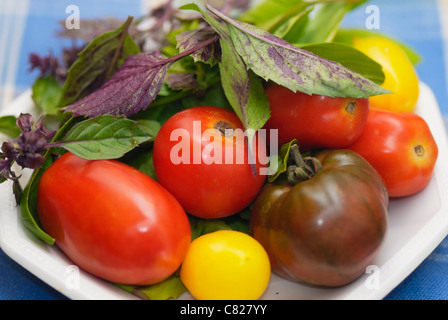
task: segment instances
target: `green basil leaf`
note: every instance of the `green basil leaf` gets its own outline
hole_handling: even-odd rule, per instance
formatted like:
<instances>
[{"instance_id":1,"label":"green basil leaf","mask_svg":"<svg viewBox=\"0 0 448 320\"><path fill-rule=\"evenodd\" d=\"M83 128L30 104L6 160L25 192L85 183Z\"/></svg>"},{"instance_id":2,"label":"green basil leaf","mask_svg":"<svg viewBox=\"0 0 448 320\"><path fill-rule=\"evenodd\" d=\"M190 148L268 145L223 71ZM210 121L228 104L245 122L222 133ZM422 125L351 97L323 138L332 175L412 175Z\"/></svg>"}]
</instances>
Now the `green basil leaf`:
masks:
<instances>
[{"instance_id":1,"label":"green basil leaf","mask_svg":"<svg viewBox=\"0 0 448 320\"><path fill-rule=\"evenodd\" d=\"M275 181L282 173L286 172L288 164L289 157L291 145L296 144L297 144L297 140L296 139L292 140L292 141L281 146L279 154L274 157L270 158L270 163L268 181L271 182Z\"/></svg>"},{"instance_id":2,"label":"green basil leaf","mask_svg":"<svg viewBox=\"0 0 448 320\"><path fill-rule=\"evenodd\" d=\"M180 295L186 291L186 287L185 287L180 279L180 276L176 273L175 273L163 281L159 283L153 285L147 286L136 286L117 284L116 285L126 291L146 300L160 300L177 299Z\"/></svg>"},{"instance_id":3,"label":"green basil leaf","mask_svg":"<svg viewBox=\"0 0 448 320\"><path fill-rule=\"evenodd\" d=\"M238 53L231 39L227 25L224 25L194 4L183 6L184 9L191 9L196 10L202 13L205 19L220 36L220 41L222 53L221 60L219 64L221 77L221 83L227 99L235 112L244 125L245 129L252 129L253 133L264 126L270 115L269 104L267 100L261 80L252 71L247 68L243 59ZM248 133L249 146L252 146L253 135L251 130Z\"/></svg>"},{"instance_id":4,"label":"green basil leaf","mask_svg":"<svg viewBox=\"0 0 448 320\"><path fill-rule=\"evenodd\" d=\"M254 25L269 32L277 35L276 32L279 28L285 29L285 25L291 25L293 19L294 20L299 16L310 6L322 1L287 0L265 0L258 5L245 12L237 18L239 20Z\"/></svg>"},{"instance_id":5,"label":"green basil leaf","mask_svg":"<svg viewBox=\"0 0 448 320\"><path fill-rule=\"evenodd\" d=\"M302 31L302 37L291 43L297 45L307 43L314 43L332 41L338 30L340 23L346 14L353 9L366 1L367 0L357 0L353 1L334 1L321 4L320 6L309 20Z\"/></svg>"},{"instance_id":6,"label":"green basil leaf","mask_svg":"<svg viewBox=\"0 0 448 320\"><path fill-rule=\"evenodd\" d=\"M140 144L154 139L154 136L147 131L135 121L129 119L116 117L109 115L104 115L82 121L74 125L68 132L61 141L56 143L55 146L60 146L69 151L81 157L89 160L108 159L116 159L133 149Z\"/></svg>"},{"instance_id":7,"label":"green basil leaf","mask_svg":"<svg viewBox=\"0 0 448 320\"><path fill-rule=\"evenodd\" d=\"M2 133L6 135L11 138L17 138L20 134L21 130L17 127L16 123L17 119L15 116L11 115L0 116L0 133Z\"/></svg>"},{"instance_id":8,"label":"green basil leaf","mask_svg":"<svg viewBox=\"0 0 448 320\"><path fill-rule=\"evenodd\" d=\"M339 43L331 42L327 42L323 43L313 44L302 46L301 48L311 52L325 59L331 60L339 63L347 68L352 70L360 74L369 79L378 85L383 84L385 77L381 65L360 51L350 46Z\"/></svg>"},{"instance_id":9,"label":"green basil leaf","mask_svg":"<svg viewBox=\"0 0 448 320\"><path fill-rule=\"evenodd\" d=\"M62 93L62 89L60 83L52 76L46 76L44 77L39 77L34 83L32 87L32 98L37 107L45 114L52 115L56 115L59 110L59 101Z\"/></svg>"},{"instance_id":10,"label":"green basil leaf","mask_svg":"<svg viewBox=\"0 0 448 320\"><path fill-rule=\"evenodd\" d=\"M21 195L20 205L22 222L27 229L38 238L42 240L48 244L53 245L55 240L43 230L38 222L37 211L37 190L40 178L44 171L52 164L52 160L49 154L49 150L44 155L46 159L42 168L36 169L34 170L32 175Z\"/></svg>"}]
</instances>

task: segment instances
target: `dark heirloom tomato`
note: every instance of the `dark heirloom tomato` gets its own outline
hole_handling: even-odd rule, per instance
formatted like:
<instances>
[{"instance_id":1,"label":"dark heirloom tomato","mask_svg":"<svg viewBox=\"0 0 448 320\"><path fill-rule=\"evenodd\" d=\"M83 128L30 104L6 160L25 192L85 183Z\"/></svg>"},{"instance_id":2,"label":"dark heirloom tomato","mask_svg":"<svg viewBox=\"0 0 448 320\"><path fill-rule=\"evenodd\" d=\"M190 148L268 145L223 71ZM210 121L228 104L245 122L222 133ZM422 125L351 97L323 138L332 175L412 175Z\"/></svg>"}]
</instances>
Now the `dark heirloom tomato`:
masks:
<instances>
[{"instance_id":1,"label":"dark heirloom tomato","mask_svg":"<svg viewBox=\"0 0 448 320\"><path fill-rule=\"evenodd\" d=\"M266 92L270 105L271 115L265 126L269 133L269 129L278 129L278 145L280 146L296 138L302 151L317 148L344 148L355 141L361 134L366 123L369 109L369 99L357 99L349 98L331 97L320 95L310 95L300 92L294 92L284 87L277 84L273 84L266 88Z\"/></svg>"},{"instance_id":2,"label":"dark heirloom tomato","mask_svg":"<svg viewBox=\"0 0 448 320\"><path fill-rule=\"evenodd\" d=\"M377 255L387 228L387 217L388 197L382 179L369 163L351 150L326 150L314 155L321 163L321 169L307 180L292 185L289 179L283 179L267 184L255 202L252 211L250 225L251 234L264 246L270 258L273 272L291 280L325 286L341 286L349 283L364 273ZM292 172L305 172L293 167Z\"/></svg>"},{"instance_id":3,"label":"dark heirloom tomato","mask_svg":"<svg viewBox=\"0 0 448 320\"><path fill-rule=\"evenodd\" d=\"M162 281L178 269L190 244L191 236L189 222L185 212L175 198L155 181L136 169L114 160L104 160L90 161L82 159L70 153L66 153L52 164L43 174L39 182L37 199L38 217L45 231L55 239L55 244L79 267L99 277L113 282L136 285L147 285Z\"/></svg>"}]
</instances>

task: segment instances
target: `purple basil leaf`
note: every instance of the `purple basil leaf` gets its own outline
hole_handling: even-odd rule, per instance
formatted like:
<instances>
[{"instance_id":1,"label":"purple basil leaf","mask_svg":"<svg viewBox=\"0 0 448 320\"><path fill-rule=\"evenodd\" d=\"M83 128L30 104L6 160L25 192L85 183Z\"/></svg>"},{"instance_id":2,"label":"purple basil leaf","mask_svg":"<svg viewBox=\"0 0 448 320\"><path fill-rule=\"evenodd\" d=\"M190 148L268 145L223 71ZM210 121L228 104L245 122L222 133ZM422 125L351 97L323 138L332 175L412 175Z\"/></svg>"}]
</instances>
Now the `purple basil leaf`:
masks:
<instances>
[{"instance_id":1,"label":"purple basil leaf","mask_svg":"<svg viewBox=\"0 0 448 320\"><path fill-rule=\"evenodd\" d=\"M177 46L181 53L192 48L216 35L216 32L208 25L195 29L186 31L176 36ZM219 45L216 41L210 44L191 54L195 62L199 61L207 63L211 65L216 64L219 60L221 54Z\"/></svg>"},{"instance_id":2,"label":"purple basil leaf","mask_svg":"<svg viewBox=\"0 0 448 320\"><path fill-rule=\"evenodd\" d=\"M165 77L167 70L175 60L163 58L159 52L157 51L150 53L142 53L130 56L126 60L122 67L101 88L82 99L64 108L65 112L72 112L74 116L82 116L93 117L108 114L117 116L122 115L129 117L148 107L151 102L155 99L160 89Z\"/></svg>"},{"instance_id":3,"label":"purple basil leaf","mask_svg":"<svg viewBox=\"0 0 448 320\"><path fill-rule=\"evenodd\" d=\"M183 90L196 89L198 86L195 75L194 73L168 73L166 76L165 81L171 89L176 90Z\"/></svg>"}]
</instances>

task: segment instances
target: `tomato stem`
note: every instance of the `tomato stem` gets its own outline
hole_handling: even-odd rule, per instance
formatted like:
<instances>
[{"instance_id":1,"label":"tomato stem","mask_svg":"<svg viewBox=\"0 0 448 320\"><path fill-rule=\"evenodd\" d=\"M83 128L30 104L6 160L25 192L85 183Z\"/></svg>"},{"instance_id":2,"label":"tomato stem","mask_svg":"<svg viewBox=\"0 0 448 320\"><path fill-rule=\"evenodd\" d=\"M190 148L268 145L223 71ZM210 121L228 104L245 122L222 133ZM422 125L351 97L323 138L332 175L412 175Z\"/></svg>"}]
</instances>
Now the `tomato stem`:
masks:
<instances>
[{"instance_id":1,"label":"tomato stem","mask_svg":"<svg viewBox=\"0 0 448 320\"><path fill-rule=\"evenodd\" d=\"M291 164L287 168L287 177L288 181L292 184L296 184L310 179L319 172L322 166L319 160L313 157L303 157L300 153L298 144L293 144L290 148L290 159L292 159Z\"/></svg>"}]
</instances>

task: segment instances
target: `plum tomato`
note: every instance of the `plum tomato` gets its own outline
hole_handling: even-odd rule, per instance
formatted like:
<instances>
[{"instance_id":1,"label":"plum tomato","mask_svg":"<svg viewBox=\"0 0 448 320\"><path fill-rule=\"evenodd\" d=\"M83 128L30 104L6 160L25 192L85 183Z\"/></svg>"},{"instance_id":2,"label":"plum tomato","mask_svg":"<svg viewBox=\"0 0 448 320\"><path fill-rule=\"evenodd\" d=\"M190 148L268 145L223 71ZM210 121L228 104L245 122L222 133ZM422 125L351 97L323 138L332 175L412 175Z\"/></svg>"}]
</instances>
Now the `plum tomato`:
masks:
<instances>
[{"instance_id":1,"label":"plum tomato","mask_svg":"<svg viewBox=\"0 0 448 320\"><path fill-rule=\"evenodd\" d=\"M293 161L286 172L265 186L253 205L250 220L250 231L252 236L261 243L269 255L272 271L281 276L293 281L309 283L315 285L333 287L346 285L365 273L367 266L371 264L378 253L386 233L388 220L387 209L389 201L385 186L381 178L374 168L364 159L353 151L338 149L326 149L313 154L314 161L309 161L309 157L301 158L296 145L292 145L290 150Z\"/></svg>"},{"instance_id":2,"label":"plum tomato","mask_svg":"<svg viewBox=\"0 0 448 320\"><path fill-rule=\"evenodd\" d=\"M265 250L256 240L247 234L241 232L229 230L221 230L203 235L193 240L181 267L180 276L182 281L191 294L198 300L251 300L258 299L265 291L269 283L271 271L269 259Z\"/></svg>"},{"instance_id":3,"label":"plum tomato","mask_svg":"<svg viewBox=\"0 0 448 320\"><path fill-rule=\"evenodd\" d=\"M372 108L370 111L365 130L357 141L348 147L362 156L376 169L385 181L390 197L400 197L412 195L423 189L431 179L438 155L438 148L427 122L417 114L410 112L395 112Z\"/></svg>"},{"instance_id":4,"label":"plum tomato","mask_svg":"<svg viewBox=\"0 0 448 320\"><path fill-rule=\"evenodd\" d=\"M393 93L370 97L369 100L371 108L379 108L384 110L409 112L414 111L419 95L419 79L414 67L404 51L397 43L390 39L380 36L374 36L370 37L353 39L353 46L380 64L383 68L385 79L382 87L391 91Z\"/></svg>"},{"instance_id":5,"label":"plum tomato","mask_svg":"<svg viewBox=\"0 0 448 320\"><path fill-rule=\"evenodd\" d=\"M45 170L38 185L37 204L38 218L44 230L55 239L55 245L59 248L80 268L100 278L113 282L132 285L147 285L160 282L172 274L179 268L191 241L191 233L188 217L178 201L152 178L129 166L114 160L97 160L91 161L80 158L70 153L66 153Z\"/></svg>"},{"instance_id":6,"label":"plum tomato","mask_svg":"<svg viewBox=\"0 0 448 320\"><path fill-rule=\"evenodd\" d=\"M280 146L295 139L297 140L302 151L318 148L343 148L355 141L359 136L364 128L368 113L369 107L368 99L364 98L355 99L351 98L330 97L319 95L310 95L300 92L294 92L284 87L277 84L272 84L265 89L270 106L271 116L265 126L269 135L271 129L278 129L278 145Z\"/></svg>"},{"instance_id":7,"label":"plum tomato","mask_svg":"<svg viewBox=\"0 0 448 320\"><path fill-rule=\"evenodd\" d=\"M249 157L246 134L243 130L243 125L234 112L224 108L207 106L198 106L176 113L163 124L156 137L153 149L153 164L158 181L175 197L189 214L202 218L219 218L232 215L247 207L255 198L265 182L266 176L261 169L267 167L265 142L261 139L254 140L254 157Z\"/></svg>"}]
</instances>

